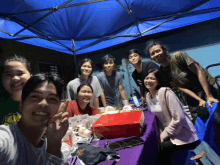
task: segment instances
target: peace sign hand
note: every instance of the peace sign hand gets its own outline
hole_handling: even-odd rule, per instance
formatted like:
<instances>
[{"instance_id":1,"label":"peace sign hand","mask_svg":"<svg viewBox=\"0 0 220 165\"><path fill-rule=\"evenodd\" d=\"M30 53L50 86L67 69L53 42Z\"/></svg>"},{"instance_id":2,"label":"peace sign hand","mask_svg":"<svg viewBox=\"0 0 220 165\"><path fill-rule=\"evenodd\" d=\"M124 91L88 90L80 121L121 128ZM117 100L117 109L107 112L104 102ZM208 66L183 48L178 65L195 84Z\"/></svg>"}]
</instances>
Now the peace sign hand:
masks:
<instances>
[{"instance_id":1,"label":"peace sign hand","mask_svg":"<svg viewBox=\"0 0 220 165\"><path fill-rule=\"evenodd\" d=\"M54 115L48 123L47 134L48 141L50 140L54 141L55 140L61 140L65 134L69 126L68 119L68 112L66 112L67 107L69 102L67 99L66 101L62 102L59 108L58 113L59 114Z\"/></svg>"}]
</instances>

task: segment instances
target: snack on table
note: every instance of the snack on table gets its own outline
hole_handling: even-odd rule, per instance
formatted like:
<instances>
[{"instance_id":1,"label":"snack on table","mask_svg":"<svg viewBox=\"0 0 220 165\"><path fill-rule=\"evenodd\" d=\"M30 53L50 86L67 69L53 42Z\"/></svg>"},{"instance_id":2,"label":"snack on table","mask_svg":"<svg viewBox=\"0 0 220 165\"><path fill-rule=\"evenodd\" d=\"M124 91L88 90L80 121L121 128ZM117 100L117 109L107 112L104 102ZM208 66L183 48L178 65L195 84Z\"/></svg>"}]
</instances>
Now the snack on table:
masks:
<instances>
[{"instance_id":1,"label":"snack on table","mask_svg":"<svg viewBox=\"0 0 220 165\"><path fill-rule=\"evenodd\" d=\"M106 109L107 107L106 111L115 111L117 109L111 106L107 106Z\"/></svg>"},{"instance_id":2,"label":"snack on table","mask_svg":"<svg viewBox=\"0 0 220 165\"><path fill-rule=\"evenodd\" d=\"M84 127L80 127L78 131L78 134L83 137L87 137L86 138L91 136L92 132Z\"/></svg>"},{"instance_id":3,"label":"snack on table","mask_svg":"<svg viewBox=\"0 0 220 165\"><path fill-rule=\"evenodd\" d=\"M126 106L125 105L121 111L122 112L129 112L133 110L131 106L129 105Z\"/></svg>"},{"instance_id":4,"label":"snack on table","mask_svg":"<svg viewBox=\"0 0 220 165\"><path fill-rule=\"evenodd\" d=\"M103 114L105 112L105 108L103 107L99 107L98 110L100 114Z\"/></svg>"},{"instance_id":5,"label":"snack on table","mask_svg":"<svg viewBox=\"0 0 220 165\"><path fill-rule=\"evenodd\" d=\"M132 110L135 111L140 111L142 110L137 107L136 107Z\"/></svg>"},{"instance_id":6,"label":"snack on table","mask_svg":"<svg viewBox=\"0 0 220 165\"><path fill-rule=\"evenodd\" d=\"M85 115L81 115L70 117L68 120L70 128L71 127L75 126L80 125L83 120L88 119L89 115L87 114L83 114Z\"/></svg>"},{"instance_id":7,"label":"snack on table","mask_svg":"<svg viewBox=\"0 0 220 165\"><path fill-rule=\"evenodd\" d=\"M124 106L122 110L119 112L122 113L127 112L140 111L140 109L136 107L133 109L129 104L128 106Z\"/></svg>"}]
</instances>

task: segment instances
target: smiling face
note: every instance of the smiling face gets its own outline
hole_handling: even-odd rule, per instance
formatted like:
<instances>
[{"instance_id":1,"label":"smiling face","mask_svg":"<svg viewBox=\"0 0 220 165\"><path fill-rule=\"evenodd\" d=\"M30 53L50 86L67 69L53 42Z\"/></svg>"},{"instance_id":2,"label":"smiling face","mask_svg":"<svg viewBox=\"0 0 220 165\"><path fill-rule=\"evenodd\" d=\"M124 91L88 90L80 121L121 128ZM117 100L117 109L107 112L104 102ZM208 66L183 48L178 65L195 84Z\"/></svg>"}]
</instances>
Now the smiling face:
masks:
<instances>
[{"instance_id":1,"label":"smiling face","mask_svg":"<svg viewBox=\"0 0 220 165\"><path fill-rule=\"evenodd\" d=\"M139 63L141 59L141 56L136 53L131 53L133 54L130 54L128 58L129 62L133 65L135 65Z\"/></svg>"},{"instance_id":2,"label":"smiling face","mask_svg":"<svg viewBox=\"0 0 220 165\"><path fill-rule=\"evenodd\" d=\"M16 61L9 61L4 67L3 73L2 76L2 81L4 88L8 91L10 96L14 98L18 98L20 100L14 100L16 101L20 101L21 97L21 95L23 87L27 81L31 76L30 72L27 70L26 65L20 62Z\"/></svg>"},{"instance_id":3,"label":"smiling face","mask_svg":"<svg viewBox=\"0 0 220 165\"><path fill-rule=\"evenodd\" d=\"M43 127L47 127L48 122L54 115L58 113L58 111L60 104L60 100L57 94L57 92L56 88L53 83L49 83L46 81L37 85L36 87L27 97L21 104L21 111L22 115L21 122L27 126L34 127L42 128Z\"/></svg>"},{"instance_id":4,"label":"smiling face","mask_svg":"<svg viewBox=\"0 0 220 165\"><path fill-rule=\"evenodd\" d=\"M91 75L92 71L92 66L90 62L86 62L84 63L83 63L80 69L81 69L81 75L83 76L87 76Z\"/></svg>"},{"instance_id":5,"label":"smiling face","mask_svg":"<svg viewBox=\"0 0 220 165\"><path fill-rule=\"evenodd\" d=\"M160 45L156 45L152 46L149 50L149 54L152 60L159 64L162 64L166 61L167 55L165 55L163 50Z\"/></svg>"},{"instance_id":6,"label":"smiling face","mask_svg":"<svg viewBox=\"0 0 220 165\"><path fill-rule=\"evenodd\" d=\"M80 90L77 95L77 100L82 103L86 103L86 104L90 103L91 100L93 95L92 89L88 86L86 85L84 85Z\"/></svg>"},{"instance_id":7,"label":"smiling face","mask_svg":"<svg viewBox=\"0 0 220 165\"><path fill-rule=\"evenodd\" d=\"M114 70L114 66L115 66L114 60L108 60L110 61L106 61L103 66L106 73L107 72L112 72Z\"/></svg>"},{"instance_id":8,"label":"smiling face","mask_svg":"<svg viewBox=\"0 0 220 165\"><path fill-rule=\"evenodd\" d=\"M144 82L145 86L149 91L154 90L156 90L156 88L158 85L158 80L156 78L154 73L150 73L145 77Z\"/></svg>"}]
</instances>

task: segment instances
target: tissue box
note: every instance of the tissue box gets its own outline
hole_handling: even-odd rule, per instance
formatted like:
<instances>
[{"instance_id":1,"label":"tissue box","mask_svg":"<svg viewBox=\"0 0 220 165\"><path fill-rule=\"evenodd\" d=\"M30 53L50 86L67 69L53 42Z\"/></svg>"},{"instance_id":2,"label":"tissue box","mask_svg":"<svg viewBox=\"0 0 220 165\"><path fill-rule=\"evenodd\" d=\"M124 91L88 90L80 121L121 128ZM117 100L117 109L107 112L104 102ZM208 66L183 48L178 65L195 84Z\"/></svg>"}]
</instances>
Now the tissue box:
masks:
<instances>
[{"instance_id":1,"label":"tissue box","mask_svg":"<svg viewBox=\"0 0 220 165\"><path fill-rule=\"evenodd\" d=\"M109 114L101 116L93 125L91 128L93 134L96 133L103 135L106 138L113 138L124 137L137 136L141 136L142 131L141 130L142 125L143 127L144 120L144 116L143 111L137 111L133 112L129 112L113 114Z\"/></svg>"}]
</instances>

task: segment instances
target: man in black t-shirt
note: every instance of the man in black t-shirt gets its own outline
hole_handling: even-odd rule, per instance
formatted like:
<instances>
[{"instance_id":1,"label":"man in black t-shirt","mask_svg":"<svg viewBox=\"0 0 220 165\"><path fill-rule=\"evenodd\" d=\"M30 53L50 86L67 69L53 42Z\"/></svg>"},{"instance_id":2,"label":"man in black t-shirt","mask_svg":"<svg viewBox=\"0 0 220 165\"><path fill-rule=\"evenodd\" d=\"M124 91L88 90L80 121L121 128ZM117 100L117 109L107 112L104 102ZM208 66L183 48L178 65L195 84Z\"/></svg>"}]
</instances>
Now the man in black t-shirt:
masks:
<instances>
[{"instance_id":1,"label":"man in black t-shirt","mask_svg":"<svg viewBox=\"0 0 220 165\"><path fill-rule=\"evenodd\" d=\"M148 61L146 62L142 62L141 60L141 56L139 50L135 49L131 49L127 54L126 59L127 57L128 61L135 67L134 73L133 71L132 76L137 85L138 86L140 87L141 99L143 104L143 101L145 97L146 88L144 84L144 79L146 75L150 69L159 69L159 66L153 62Z\"/></svg>"}]
</instances>

